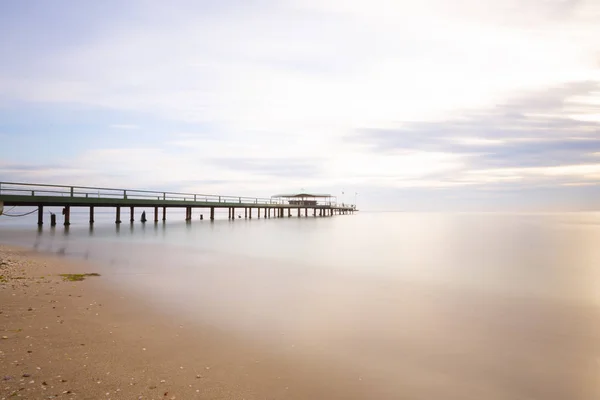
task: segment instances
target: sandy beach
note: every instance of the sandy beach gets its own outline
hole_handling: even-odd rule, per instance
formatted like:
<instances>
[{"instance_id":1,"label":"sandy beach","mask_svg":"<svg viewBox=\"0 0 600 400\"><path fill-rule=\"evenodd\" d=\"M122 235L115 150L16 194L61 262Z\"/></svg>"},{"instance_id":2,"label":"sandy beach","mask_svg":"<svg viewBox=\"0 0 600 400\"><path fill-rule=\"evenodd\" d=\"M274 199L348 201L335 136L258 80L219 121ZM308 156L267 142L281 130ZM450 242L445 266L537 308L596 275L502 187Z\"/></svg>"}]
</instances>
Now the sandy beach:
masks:
<instances>
[{"instance_id":1,"label":"sandy beach","mask_svg":"<svg viewBox=\"0 0 600 400\"><path fill-rule=\"evenodd\" d=\"M3 246L0 250L0 363L0 399L24 398L29 399L66 398L93 399L262 399L369 398L370 389L359 378L337 367L272 353L268 349L209 326L191 326L183 324L177 317L149 310L142 300L108 287L101 276L74 282L64 280L59 274L101 272L101 268L90 263L80 262Z\"/></svg>"}]
</instances>

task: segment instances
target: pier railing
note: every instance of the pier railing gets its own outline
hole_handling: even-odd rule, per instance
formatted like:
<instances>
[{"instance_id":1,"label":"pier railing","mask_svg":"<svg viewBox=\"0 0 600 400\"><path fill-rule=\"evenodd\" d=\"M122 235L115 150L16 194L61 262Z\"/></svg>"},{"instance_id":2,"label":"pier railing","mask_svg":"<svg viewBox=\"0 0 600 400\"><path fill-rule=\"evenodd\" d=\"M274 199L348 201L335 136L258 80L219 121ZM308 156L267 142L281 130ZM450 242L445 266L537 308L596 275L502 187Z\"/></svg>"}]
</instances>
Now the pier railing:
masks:
<instances>
[{"instance_id":1,"label":"pier railing","mask_svg":"<svg viewBox=\"0 0 600 400\"><path fill-rule=\"evenodd\" d=\"M78 197L105 199L124 199L169 200L214 203L262 204L267 205L288 204L286 200L274 198L264 198L241 196L237 196L191 193L162 191L142 190L123 189L83 186L75 186L43 184L19 183L15 182L0 182L0 195L35 196ZM337 204L333 202L319 202L318 205L335 207Z\"/></svg>"}]
</instances>

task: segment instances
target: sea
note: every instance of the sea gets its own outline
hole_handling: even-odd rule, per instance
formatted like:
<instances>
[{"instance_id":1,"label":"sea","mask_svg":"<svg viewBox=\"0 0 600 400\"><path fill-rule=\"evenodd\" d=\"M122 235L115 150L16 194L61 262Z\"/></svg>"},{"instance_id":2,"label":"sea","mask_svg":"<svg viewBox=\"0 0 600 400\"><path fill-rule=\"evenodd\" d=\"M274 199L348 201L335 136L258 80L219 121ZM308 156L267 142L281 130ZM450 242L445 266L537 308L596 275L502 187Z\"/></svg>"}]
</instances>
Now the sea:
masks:
<instances>
[{"instance_id":1,"label":"sea","mask_svg":"<svg viewBox=\"0 0 600 400\"><path fill-rule=\"evenodd\" d=\"M185 222L183 212L169 210L166 221L153 222L152 208L145 211L149 222L140 223L140 211L129 221L129 210L123 208L120 225L114 224L114 210L96 210L96 224L89 225L87 210L73 210L71 226L63 227L60 210L55 210L59 224L50 228L48 214L41 229L36 224L36 215L13 217L0 216L0 242L91 262L107 283L145 298L149 307L189 320L222 328L277 349L301 352L303 356L344 365L356 373L357 379L369 379L376 383L378 398L435 398L444 393L443 399L600 399L600 213L443 213L365 212L330 217L238 218L230 220L221 212L213 222L196 210L191 221ZM19 208L4 211L8 214L24 213Z\"/></svg>"}]
</instances>

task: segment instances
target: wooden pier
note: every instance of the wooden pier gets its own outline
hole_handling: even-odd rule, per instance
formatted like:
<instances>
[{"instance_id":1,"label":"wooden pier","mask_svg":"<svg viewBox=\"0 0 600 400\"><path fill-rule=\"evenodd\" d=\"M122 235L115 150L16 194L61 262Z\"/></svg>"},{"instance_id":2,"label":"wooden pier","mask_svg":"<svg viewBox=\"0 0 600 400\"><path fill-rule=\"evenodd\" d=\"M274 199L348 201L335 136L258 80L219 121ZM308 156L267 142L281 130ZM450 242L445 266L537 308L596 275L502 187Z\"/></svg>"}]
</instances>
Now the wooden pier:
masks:
<instances>
[{"instance_id":1,"label":"wooden pier","mask_svg":"<svg viewBox=\"0 0 600 400\"><path fill-rule=\"evenodd\" d=\"M185 209L185 221L191 221L195 210L208 211L210 222L215 220L215 210L227 209L229 220L236 220L236 212L243 210L243 219L259 218L308 217L321 217L354 213L358 209L352 204L338 204L335 196L302 193L291 195L282 195L264 198L212 195L188 193L90 187L6 182L0 182L0 211L3 207L20 206L37 207L38 225L44 225L44 207L62 207L63 225L70 225L70 215L72 207L84 207L89 209L89 223L93 225L95 208L115 208L115 224L122 224L121 213L123 208L129 209L129 222L135 222L135 208L153 208L153 222L166 221L168 209L173 208ZM56 221L53 217L50 224L54 225ZM145 223L145 212L142 219Z\"/></svg>"}]
</instances>

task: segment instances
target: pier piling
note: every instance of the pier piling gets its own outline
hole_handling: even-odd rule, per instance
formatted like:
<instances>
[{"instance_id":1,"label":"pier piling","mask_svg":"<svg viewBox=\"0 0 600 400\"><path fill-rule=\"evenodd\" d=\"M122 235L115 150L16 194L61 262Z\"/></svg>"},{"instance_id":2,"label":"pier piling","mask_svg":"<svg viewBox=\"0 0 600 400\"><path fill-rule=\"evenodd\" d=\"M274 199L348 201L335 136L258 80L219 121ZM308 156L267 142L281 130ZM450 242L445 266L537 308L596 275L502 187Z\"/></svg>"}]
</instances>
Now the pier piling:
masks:
<instances>
[{"instance_id":1,"label":"pier piling","mask_svg":"<svg viewBox=\"0 0 600 400\"><path fill-rule=\"evenodd\" d=\"M116 209L116 215L115 222L116 224L120 224L121 222L120 216L121 212L121 210L120 206L117 206Z\"/></svg>"},{"instance_id":2,"label":"pier piling","mask_svg":"<svg viewBox=\"0 0 600 400\"><path fill-rule=\"evenodd\" d=\"M92 224L95 222L94 217L94 206L90 206L89 209L89 223Z\"/></svg>"},{"instance_id":3,"label":"pier piling","mask_svg":"<svg viewBox=\"0 0 600 400\"><path fill-rule=\"evenodd\" d=\"M69 226L70 224L70 206L65 206L63 210L64 216L64 224L65 226Z\"/></svg>"},{"instance_id":4,"label":"pier piling","mask_svg":"<svg viewBox=\"0 0 600 400\"><path fill-rule=\"evenodd\" d=\"M43 206L39 205L41 206L38 206L38 226L44 225L43 224Z\"/></svg>"}]
</instances>

